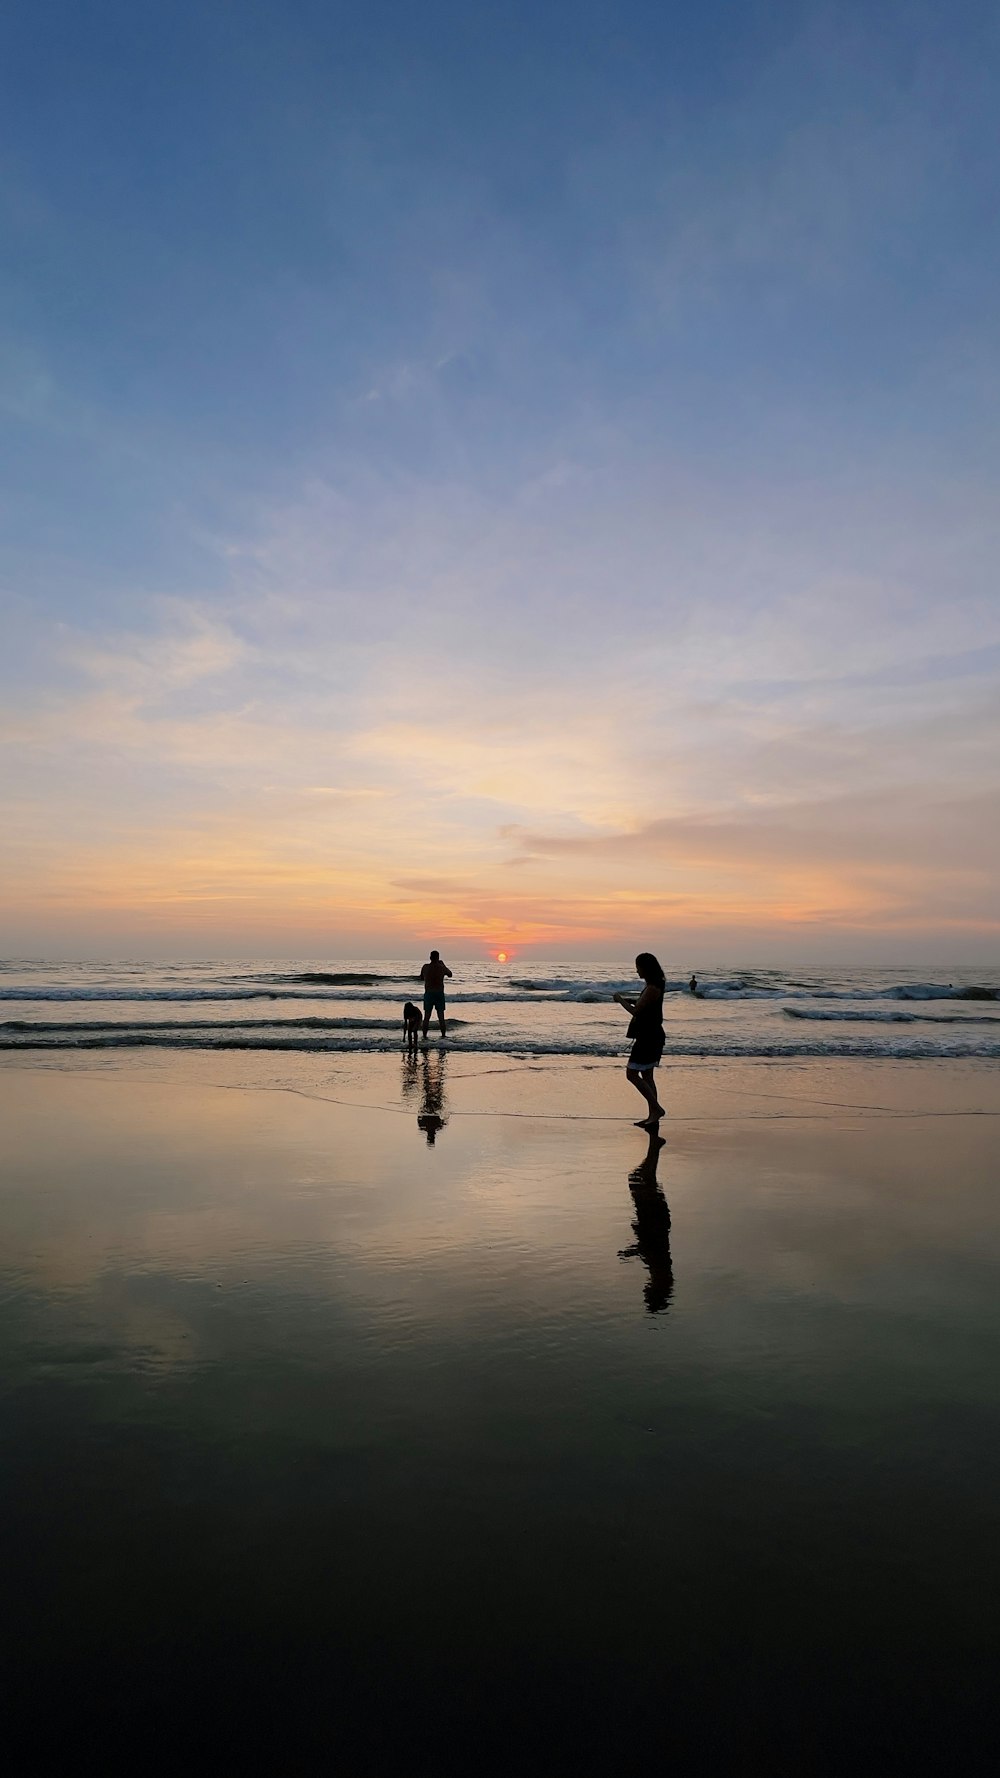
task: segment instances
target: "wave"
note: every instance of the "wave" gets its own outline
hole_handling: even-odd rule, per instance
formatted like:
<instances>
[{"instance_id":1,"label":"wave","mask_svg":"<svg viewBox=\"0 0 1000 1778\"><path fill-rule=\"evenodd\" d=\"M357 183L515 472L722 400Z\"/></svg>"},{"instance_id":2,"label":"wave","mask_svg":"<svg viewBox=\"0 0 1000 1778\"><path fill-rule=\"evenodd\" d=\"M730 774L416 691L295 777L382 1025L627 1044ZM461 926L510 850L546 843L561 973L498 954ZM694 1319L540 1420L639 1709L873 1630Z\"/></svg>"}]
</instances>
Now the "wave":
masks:
<instances>
[{"instance_id":1,"label":"wave","mask_svg":"<svg viewBox=\"0 0 1000 1778\"><path fill-rule=\"evenodd\" d=\"M404 996L373 989L334 990L324 993L291 988L249 989L48 987L42 988L20 986L0 989L0 1002L77 1003L222 1003L267 1000L274 1002L303 1001L322 1004L371 1003L385 1004L398 1000L401 1007ZM484 989L447 993L447 1004L525 1004L524 994ZM578 1001L611 1002L613 989L585 992L578 995L546 995L538 1002ZM421 1000L419 985L409 982L410 997Z\"/></svg>"},{"instance_id":2,"label":"wave","mask_svg":"<svg viewBox=\"0 0 1000 1778\"><path fill-rule=\"evenodd\" d=\"M1000 987L979 985L957 987L953 984L919 983L896 985L888 988L845 990L814 989L809 997L818 999L926 1001L931 1000L946 1000L984 1002L1000 1000Z\"/></svg>"},{"instance_id":3,"label":"wave","mask_svg":"<svg viewBox=\"0 0 1000 1778\"><path fill-rule=\"evenodd\" d=\"M967 1027L972 1025L989 1024L1000 1025L1000 1014L947 1014L916 1013L895 1009L818 1008L786 1006L782 1009L786 1017L803 1020L837 1022L851 1022L920 1023L932 1025L957 1025Z\"/></svg>"},{"instance_id":4,"label":"wave","mask_svg":"<svg viewBox=\"0 0 1000 1778\"><path fill-rule=\"evenodd\" d=\"M620 981L604 982L592 980L583 982L577 978L554 977L550 978L510 978L508 987L518 991L518 999L524 994L563 995L574 998L587 994L610 998L617 992L629 992L638 990L638 984L635 978L624 979Z\"/></svg>"},{"instance_id":5,"label":"wave","mask_svg":"<svg viewBox=\"0 0 1000 1778\"><path fill-rule=\"evenodd\" d=\"M173 1003L180 1004L306 1001L318 1006L372 1002L384 1006L421 991L412 977L360 972L314 972L283 976L255 975L230 979L243 985L134 985L126 981L111 985L0 985L0 1002L73 1003ZM899 983L884 987L831 987L803 984L766 985L759 977L745 974L702 983L696 993L699 1002L760 1002L789 1010L788 1002L855 1004L940 1001L1000 1003L1000 987L991 984ZM616 992L637 993L640 985L634 980L608 981L553 976L544 979L513 978L500 985L460 985L447 992L448 1005L610 1005ZM666 990L691 1002L686 982L669 981Z\"/></svg>"},{"instance_id":6,"label":"wave","mask_svg":"<svg viewBox=\"0 0 1000 1778\"><path fill-rule=\"evenodd\" d=\"M315 1000L318 996L308 993L259 988L253 989L146 988L58 987L37 988L20 986L0 990L0 1001L73 1002L173 1002L184 1003L249 1001L261 999L276 1000L280 999Z\"/></svg>"},{"instance_id":7,"label":"wave","mask_svg":"<svg viewBox=\"0 0 1000 1778\"><path fill-rule=\"evenodd\" d=\"M955 989L951 984L944 988L930 983L916 987L905 986L892 989L886 997L912 1000L942 998L963 1001L1000 1001L1000 987L974 985Z\"/></svg>"},{"instance_id":8,"label":"wave","mask_svg":"<svg viewBox=\"0 0 1000 1778\"><path fill-rule=\"evenodd\" d=\"M707 984L697 990L697 999L755 1000L760 999L777 1002L790 999L850 1001L914 1001L945 1000L980 1002L1000 1001L1000 987L976 985L962 987L933 983L899 984L884 988L856 988L791 987L773 988L749 987L725 984Z\"/></svg>"},{"instance_id":9,"label":"wave","mask_svg":"<svg viewBox=\"0 0 1000 1778\"><path fill-rule=\"evenodd\" d=\"M266 982L334 986L348 986L352 985L371 986L377 983L407 985L418 983L419 979L416 975L398 976L369 972L332 973L322 972L306 972L288 975L256 976L250 979Z\"/></svg>"},{"instance_id":10,"label":"wave","mask_svg":"<svg viewBox=\"0 0 1000 1778\"><path fill-rule=\"evenodd\" d=\"M376 1021L342 1025L326 1030L299 1029L294 1033L284 1033L277 1027L189 1026L179 1025L111 1028L79 1034L79 1029L42 1027L20 1034L0 1034L0 1052L50 1052L157 1048L169 1050L321 1053L401 1053L398 1026ZM949 1059L1000 1059L1000 1040L955 1034L948 1040L925 1037L897 1038L867 1036L822 1039L816 1036L770 1042L750 1037L674 1039L664 1053L664 1066L678 1058L769 1060L822 1058ZM595 1039L538 1040L499 1035L485 1041L479 1036L448 1041L451 1053L551 1058L583 1056L612 1059L624 1066L624 1045Z\"/></svg>"},{"instance_id":11,"label":"wave","mask_svg":"<svg viewBox=\"0 0 1000 1778\"><path fill-rule=\"evenodd\" d=\"M508 986L517 991L512 997L520 1002L525 994L573 1003L593 1003L612 1002L616 993L636 995L642 991L642 983L634 977L612 981L580 980L576 978L553 977L541 979L510 979ZM688 983L678 981L666 983L666 992L688 992ZM484 993L484 998L507 998L502 993L492 994Z\"/></svg>"},{"instance_id":12,"label":"wave","mask_svg":"<svg viewBox=\"0 0 1000 1778\"><path fill-rule=\"evenodd\" d=\"M0 1021L0 1033L35 1035L44 1038L64 1038L71 1042L78 1033L114 1035L124 1037L150 1036L153 1041L160 1032L216 1032L221 1034L237 1031L386 1031L398 1033L403 1029L401 1019L307 1017L302 1018L229 1020L158 1020L145 1025L115 1021L78 1021L70 1025L14 1020ZM471 1021L460 1019L448 1019L449 1027L466 1028Z\"/></svg>"},{"instance_id":13,"label":"wave","mask_svg":"<svg viewBox=\"0 0 1000 1778\"><path fill-rule=\"evenodd\" d=\"M801 991L794 990L735 986L724 984L708 984L696 990L695 997L700 1000L756 1000L777 1001L794 996ZM801 997L808 998L812 994L802 993Z\"/></svg>"}]
</instances>

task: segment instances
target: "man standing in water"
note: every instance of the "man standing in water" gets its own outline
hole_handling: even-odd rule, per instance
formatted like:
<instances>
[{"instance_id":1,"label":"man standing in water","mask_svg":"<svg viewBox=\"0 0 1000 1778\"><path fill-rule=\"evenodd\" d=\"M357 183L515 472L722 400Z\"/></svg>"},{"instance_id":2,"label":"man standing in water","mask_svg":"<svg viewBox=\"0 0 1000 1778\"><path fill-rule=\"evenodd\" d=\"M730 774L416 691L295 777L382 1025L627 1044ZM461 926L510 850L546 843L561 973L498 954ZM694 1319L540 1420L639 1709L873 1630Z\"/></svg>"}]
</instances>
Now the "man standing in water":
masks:
<instances>
[{"instance_id":1,"label":"man standing in water","mask_svg":"<svg viewBox=\"0 0 1000 1778\"><path fill-rule=\"evenodd\" d=\"M419 974L424 987L422 1039L426 1041L431 1013L436 1010L442 1040L446 1036L444 979L452 977L452 972L441 959L438 950L431 950L429 962L425 963Z\"/></svg>"}]
</instances>

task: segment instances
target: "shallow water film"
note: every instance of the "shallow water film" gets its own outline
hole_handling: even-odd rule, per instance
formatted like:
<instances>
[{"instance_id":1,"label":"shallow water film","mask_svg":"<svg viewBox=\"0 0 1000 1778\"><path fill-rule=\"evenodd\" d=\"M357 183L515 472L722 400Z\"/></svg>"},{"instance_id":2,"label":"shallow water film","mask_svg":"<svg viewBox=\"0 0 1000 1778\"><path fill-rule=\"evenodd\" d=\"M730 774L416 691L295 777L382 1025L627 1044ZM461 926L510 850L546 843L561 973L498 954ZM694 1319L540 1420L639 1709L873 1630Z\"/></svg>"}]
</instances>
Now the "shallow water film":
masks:
<instances>
[{"instance_id":1,"label":"shallow water film","mask_svg":"<svg viewBox=\"0 0 1000 1778\"><path fill-rule=\"evenodd\" d=\"M492 1110L439 1055L389 1067L364 1100L334 1104L312 1076L293 1090L221 1076L210 1085L162 1075L13 1068L1 1074L5 1161L2 1198L3 1565L10 1602L3 1633L19 1771L89 1748L138 1766L197 1755L235 1771L322 1758L352 1769L602 1770L656 1759L704 1770L940 1769L979 1767L994 1736L1000 1218L995 1187L996 1121L985 1076L960 1077L950 1107L914 1084L894 1092L760 1074L758 1097L675 1093L662 1141L630 1126L620 1076L596 1078L578 1117L551 1117L552 1084L513 1077Z\"/></svg>"}]
</instances>

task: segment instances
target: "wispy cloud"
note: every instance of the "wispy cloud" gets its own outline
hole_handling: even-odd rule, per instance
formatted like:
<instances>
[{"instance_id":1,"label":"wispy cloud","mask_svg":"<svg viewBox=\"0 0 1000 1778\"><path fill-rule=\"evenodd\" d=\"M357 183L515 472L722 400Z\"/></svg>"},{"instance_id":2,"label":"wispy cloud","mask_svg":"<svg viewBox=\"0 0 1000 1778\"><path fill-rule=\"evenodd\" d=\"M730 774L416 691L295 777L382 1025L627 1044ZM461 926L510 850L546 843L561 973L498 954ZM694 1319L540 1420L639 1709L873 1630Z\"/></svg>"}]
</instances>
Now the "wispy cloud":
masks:
<instances>
[{"instance_id":1,"label":"wispy cloud","mask_svg":"<svg viewBox=\"0 0 1000 1778\"><path fill-rule=\"evenodd\" d=\"M586 8L551 36L532 19L488 47L360 32L334 42L317 16L304 59L297 27L269 8L266 80L254 58L190 56L194 137L177 137L175 98L149 69L142 116L104 93L133 91L127 55L107 55L97 22L80 66L53 69L52 110L5 90L16 152L0 172L0 214L13 267L0 351L0 431L9 446L0 596L10 614L0 755L7 948L398 949L431 932L474 949L489 940L593 951L710 939L735 955L794 946L858 955L858 945L994 947L1000 669L997 563L995 269L984 228L997 158L980 25L968 16L808 14L779 36L748 14L719 46L708 18L677 42L665 15L625 8L614 54ZM72 97L101 88L78 169L60 147L61 80Z\"/></svg>"}]
</instances>

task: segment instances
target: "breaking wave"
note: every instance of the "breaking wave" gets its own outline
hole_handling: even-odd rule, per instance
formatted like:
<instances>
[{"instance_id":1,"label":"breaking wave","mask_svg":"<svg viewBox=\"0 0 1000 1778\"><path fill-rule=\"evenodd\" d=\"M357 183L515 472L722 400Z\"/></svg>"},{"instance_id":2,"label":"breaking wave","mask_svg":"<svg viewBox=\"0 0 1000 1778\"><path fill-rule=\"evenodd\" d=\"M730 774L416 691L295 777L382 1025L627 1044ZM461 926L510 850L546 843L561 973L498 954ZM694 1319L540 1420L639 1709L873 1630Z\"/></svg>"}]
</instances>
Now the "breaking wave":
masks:
<instances>
[{"instance_id":1,"label":"breaking wave","mask_svg":"<svg viewBox=\"0 0 1000 1778\"><path fill-rule=\"evenodd\" d=\"M134 1034L148 1035L153 1041L158 1033L174 1032L223 1034L248 1031L384 1031L397 1033L401 1032L401 1019L307 1017L265 1020L159 1020L143 1026L116 1021L76 1021L69 1027L32 1021L0 1020L0 1036L18 1034L25 1038L36 1036L45 1039L56 1037L74 1040L78 1033L107 1035L109 1039L130 1037ZM449 1018L449 1027L467 1027L470 1021Z\"/></svg>"},{"instance_id":2,"label":"breaking wave","mask_svg":"<svg viewBox=\"0 0 1000 1778\"><path fill-rule=\"evenodd\" d=\"M372 986L378 983L403 985L416 982L416 974L405 976L389 975L372 972L346 972L338 973L316 972L303 972L289 975L258 976L251 979L276 983L307 984L322 986Z\"/></svg>"},{"instance_id":3,"label":"breaking wave","mask_svg":"<svg viewBox=\"0 0 1000 1778\"><path fill-rule=\"evenodd\" d=\"M53 986L42 988L18 986L0 990L0 1001L65 1002L121 1002L125 1003L164 1002L188 1003L291 999L314 1001L318 997L311 993L259 988L236 989L91 987L73 987Z\"/></svg>"},{"instance_id":4,"label":"breaking wave","mask_svg":"<svg viewBox=\"0 0 1000 1778\"><path fill-rule=\"evenodd\" d=\"M0 988L0 1002L100 1002L237 1003L247 1001L384 1002L396 999L404 988L419 998L421 986L410 976L313 972L294 976L241 978L256 984L239 986L13 985ZM1000 987L989 985L959 986L935 983L899 984L887 987L763 986L742 978L703 983L694 996L699 1001L812 1001L854 1003L885 1001L915 1001L1000 1002ZM491 985L446 990L449 1004L610 1004L617 992L635 994L641 986L633 979L608 982L554 977L536 980L513 980L498 988ZM691 999L686 983L668 982L667 991Z\"/></svg>"},{"instance_id":5,"label":"breaking wave","mask_svg":"<svg viewBox=\"0 0 1000 1778\"><path fill-rule=\"evenodd\" d=\"M123 1050L141 1048L183 1049L204 1052L221 1050L307 1052L331 1054L347 1052L401 1053L399 1022L382 1020L305 1021L157 1023L139 1027L98 1024L65 1027L9 1023L0 1026L0 1051ZM817 1034L774 1041L738 1034L703 1039L678 1037L668 1042L663 1065L677 1058L715 1058L776 1059L853 1057L888 1058L1000 1058L1000 1040L952 1031L946 1040L923 1034L906 1038L869 1035L821 1037ZM534 1038L496 1032L487 1036L449 1037L449 1051L537 1058L585 1056L613 1058L623 1065L626 1042L595 1038Z\"/></svg>"},{"instance_id":6,"label":"breaking wave","mask_svg":"<svg viewBox=\"0 0 1000 1778\"><path fill-rule=\"evenodd\" d=\"M306 1001L315 1004L376 1003L403 1002L402 986L394 993L368 988L322 992L288 988L202 989L198 988L50 987L40 989L18 986L0 990L0 1002L106 1003L139 1004L161 1002L179 1004ZM447 992L447 1004L525 1004L524 994L483 989L475 991ZM611 1002L614 989L577 995L545 996L549 1000ZM422 995L419 984L408 981L409 996L419 1001ZM636 992L636 983L629 983L629 989Z\"/></svg>"},{"instance_id":7,"label":"breaking wave","mask_svg":"<svg viewBox=\"0 0 1000 1778\"><path fill-rule=\"evenodd\" d=\"M402 959L265 959L196 963L0 963L0 1047L8 1051L154 1048L393 1052L400 1047L403 1000L421 997L415 968ZM1000 986L981 967L860 968L825 971L718 968L698 971L694 996L676 958L669 962L666 1057L993 1057L1000 1051ZM612 1004L615 993L636 994L640 987L625 958L611 962L491 964L460 962L446 992L453 1049L510 1056L594 1056L622 1060L627 1050L626 1021Z\"/></svg>"},{"instance_id":8,"label":"breaking wave","mask_svg":"<svg viewBox=\"0 0 1000 1778\"><path fill-rule=\"evenodd\" d=\"M830 1022L861 1022L908 1023L934 1025L958 1025L966 1027L973 1025L990 1024L1000 1025L1000 1014L950 1013L915 1013L895 1008L883 1009L872 1007L864 1009L841 1007L835 1009L786 1006L782 1009L785 1016L800 1020Z\"/></svg>"},{"instance_id":9,"label":"breaking wave","mask_svg":"<svg viewBox=\"0 0 1000 1778\"><path fill-rule=\"evenodd\" d=\"M697 999L764 999L774 1001L793 999L847 1001L877 1001L888 1000L911 1001L945 1000L966 1001L1000 1001L1000 987L974 985L961 987L933 983L899 984L884 988L830 988L819 986L760 987L725 982L708 984L697 989Z\"/></svg>"}]
</instances>

